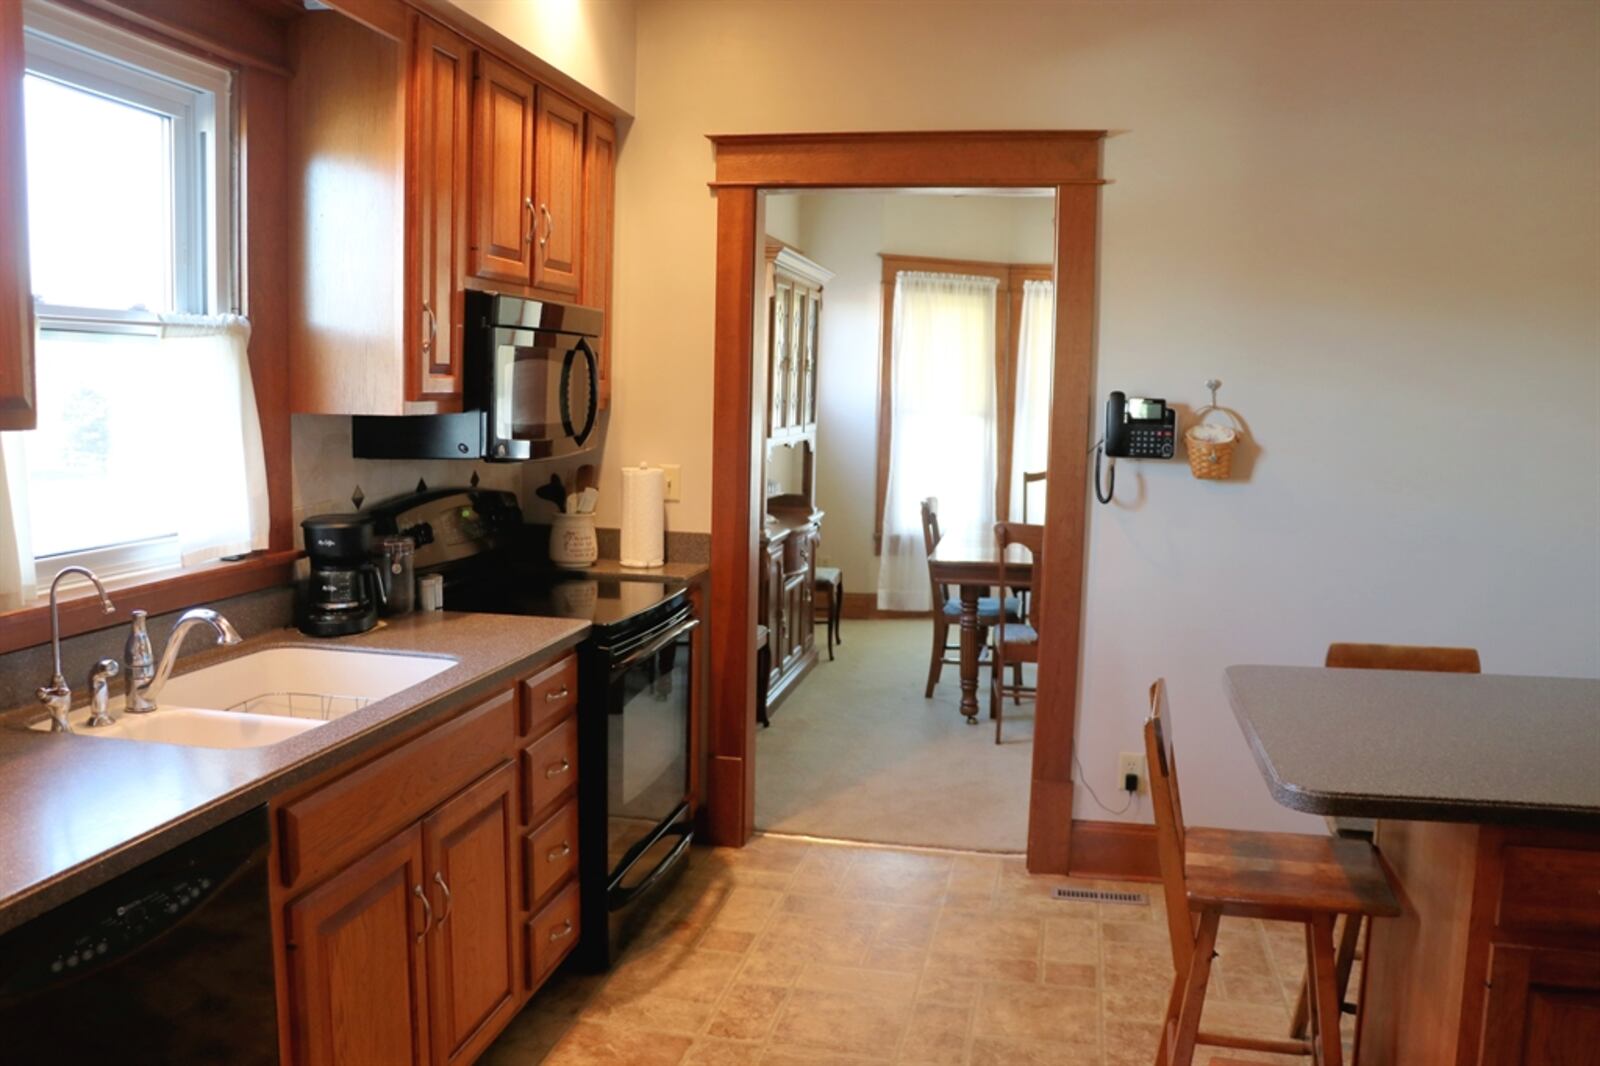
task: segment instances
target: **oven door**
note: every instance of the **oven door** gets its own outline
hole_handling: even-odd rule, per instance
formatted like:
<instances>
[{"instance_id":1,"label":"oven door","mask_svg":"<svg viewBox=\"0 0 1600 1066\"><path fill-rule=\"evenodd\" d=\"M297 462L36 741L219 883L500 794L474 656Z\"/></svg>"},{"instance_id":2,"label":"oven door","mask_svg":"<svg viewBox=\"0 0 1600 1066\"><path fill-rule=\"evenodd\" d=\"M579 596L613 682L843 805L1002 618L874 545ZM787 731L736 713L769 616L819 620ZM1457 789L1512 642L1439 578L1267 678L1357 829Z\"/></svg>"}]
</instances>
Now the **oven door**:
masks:
<instances>
[{"instance_id":1,"label":"oven door","mask_svg":"<svg viewBox=\"0 0 1600 1066\"><path fill-rule=\"evenodd\" d=\"M492 382L484 456L493 459L541 459L571 454L590 445L598 416L598 359L585 337L565 333L504 327L493 329Z\"/></svg>"},{"instance_id":2,"label":"oven door","mask_svg":"<svg viewBox=\"0 0 1600 1066\"><path fill-rule=\"evenodd\" d=\"M611 667L606 720L607 910L617 911L656 882L681 856L690 841L688 813L692 670L692 634L699 624L687 606L625 643L608 648Z\"/></svg>"}]
</instances>

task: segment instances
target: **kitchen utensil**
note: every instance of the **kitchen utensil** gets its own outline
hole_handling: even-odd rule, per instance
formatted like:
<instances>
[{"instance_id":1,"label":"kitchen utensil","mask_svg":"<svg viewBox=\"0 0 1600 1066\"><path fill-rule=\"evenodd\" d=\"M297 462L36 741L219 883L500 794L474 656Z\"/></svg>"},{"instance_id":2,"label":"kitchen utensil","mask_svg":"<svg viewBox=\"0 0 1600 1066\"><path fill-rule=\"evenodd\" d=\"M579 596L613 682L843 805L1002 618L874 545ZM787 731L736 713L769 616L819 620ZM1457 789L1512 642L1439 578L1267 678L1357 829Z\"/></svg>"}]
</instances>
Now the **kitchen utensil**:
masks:
<instances>
[{"instance_id":1,"label":"kitchen utensil","mask_svg":"<svg viewBox=\"0 0 1600 1066\"><path fill-rule=\"evenodd\" d=\"M576 474L576 489L580 493L588 489L597 487L597 474L595 466L591 464L583 464L578 467Z\"/></svg>"},{"instance_id":2,"label":"kitchen utensil","mask_svg":"<svg viewBox=\"0 0 1600 1066\"><path fill-rule=\"evenodd\" d=\"M567 494L558 475L552 474L548 483L535 491L535 495L552 503L564 514Z\"/></svg>"},{"instance_id":3,"label":"kitchen utensil","mask_svg":"<svg viewBox=\"0 0 1600 1066\"><path fill-rule=\"evenodd\" d=\"M589 487L582 490L579 494L577 507L580 514L588 514L593 512L597 501L598 493L597 488Z\"/></svg>"},{"instance_id":4,"label":"kitchen utensil","mask_svg":"<svg viewBox=\"0 0 1600 1066\"><path fill-rule=\"evenodd\" d=\"M563 513L569 515L575 515L579 512L578 505L579 497L577 493L571 493L566 496L563 509Z\"/></svg>"}]
</instances>

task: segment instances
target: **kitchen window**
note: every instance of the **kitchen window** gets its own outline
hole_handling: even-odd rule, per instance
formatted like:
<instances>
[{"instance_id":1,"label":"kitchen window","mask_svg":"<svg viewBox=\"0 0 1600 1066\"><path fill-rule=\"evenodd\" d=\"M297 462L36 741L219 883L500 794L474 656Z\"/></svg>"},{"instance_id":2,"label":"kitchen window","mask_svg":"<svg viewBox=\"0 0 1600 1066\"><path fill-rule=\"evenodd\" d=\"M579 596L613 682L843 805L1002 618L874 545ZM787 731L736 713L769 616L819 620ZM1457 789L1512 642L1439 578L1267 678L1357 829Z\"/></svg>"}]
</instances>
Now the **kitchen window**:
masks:
<instances>
[{"instance_id":1,"label":"kitchen window","mask_svg":"<svg viewBox=\"0 0 1600 1066\"><path fill-rule=\"evenodd\" d=\"M65 564L89 565L103 576L127 577L266 547L266 492L260 433L246 351L250 327L234 311L234 198L229 71L58 7L32 3L26 9L24 101L30 266L36 313L37 429L3 435L0 486L0 574L16 569L18 581L0 581L0 595L22 606Z\"/></svg>"}]
</instances>

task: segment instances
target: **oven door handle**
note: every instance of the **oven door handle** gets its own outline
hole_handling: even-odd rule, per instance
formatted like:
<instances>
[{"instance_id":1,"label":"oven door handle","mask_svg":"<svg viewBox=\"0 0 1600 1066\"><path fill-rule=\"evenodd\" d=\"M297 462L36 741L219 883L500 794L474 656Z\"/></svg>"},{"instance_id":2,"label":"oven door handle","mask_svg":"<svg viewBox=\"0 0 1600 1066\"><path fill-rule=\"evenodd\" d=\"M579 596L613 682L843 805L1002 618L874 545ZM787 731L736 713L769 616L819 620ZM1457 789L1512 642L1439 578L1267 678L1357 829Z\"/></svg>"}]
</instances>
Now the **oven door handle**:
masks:
<instances>
[{"instance_id":1,"label":"oven door handle","mask_svg":"<svg viewBox=\"0 0 1600 1066\"><path fill-rule=\"evenodd\" d=\"M673 833L681 834L680 838L670 851L638 884L626 887L615 884L608 894L607 909L613 911L626 907L633 900L645 892L671 869L693 841L693 828L688 825L674 825L665 832L655 835L654 840ZM618 883L633 865L630 861L617 876Z\"/></svg>"},{"instance_id":2,"label":"oven door handle","mask_svg":"<svg viewBox=\"0 0 1600 1066\"><path fill-rule=\"evenodd\" d=\"M675 641L680 637L692 631L700 625L700 620L696 618L689 618L665 632L661 636L644 647L631 652L611 667L611 673L614 677L627 671L639 662L652 656Z\"/></svg>"}]
</instances>

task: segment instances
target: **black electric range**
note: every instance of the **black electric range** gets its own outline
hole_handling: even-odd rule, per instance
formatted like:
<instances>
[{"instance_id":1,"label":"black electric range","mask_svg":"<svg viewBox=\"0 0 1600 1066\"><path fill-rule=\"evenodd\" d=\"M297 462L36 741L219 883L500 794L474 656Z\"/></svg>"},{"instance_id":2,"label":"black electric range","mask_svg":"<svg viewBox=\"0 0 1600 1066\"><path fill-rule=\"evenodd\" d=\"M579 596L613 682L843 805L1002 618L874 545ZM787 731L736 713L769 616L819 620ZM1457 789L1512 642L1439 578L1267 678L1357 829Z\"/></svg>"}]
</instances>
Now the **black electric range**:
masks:
<instances>
[{"instance_id":1,"label":"black electric range","mask_svg":"<svg viewBox=\"0 0 1600 1066\"><path fill-rule=\"evenodd\" d=\"M385 501L372 509L378 534L409 534L416 543L417 574L441 574L445 610L584 619L592 631L579 647L578 754L580 941L573 955L576 964L589 970L607 969L662 887L687 865L692 834L690 798L694 642L699 625L685 584L651 579L617 579L552 568L526 533L514 495L497 491L433 490Z\"/></svg>"}]
</instances>

